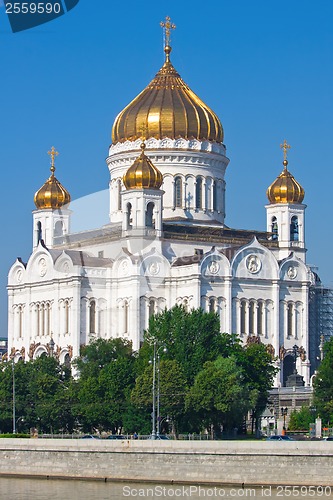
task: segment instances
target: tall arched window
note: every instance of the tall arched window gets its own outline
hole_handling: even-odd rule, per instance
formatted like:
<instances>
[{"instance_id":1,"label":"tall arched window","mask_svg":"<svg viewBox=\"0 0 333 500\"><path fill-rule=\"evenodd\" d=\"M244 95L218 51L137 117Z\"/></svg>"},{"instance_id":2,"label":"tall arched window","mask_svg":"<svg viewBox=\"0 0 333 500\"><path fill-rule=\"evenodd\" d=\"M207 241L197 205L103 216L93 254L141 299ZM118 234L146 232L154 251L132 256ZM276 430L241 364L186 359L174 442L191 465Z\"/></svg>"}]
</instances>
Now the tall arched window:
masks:
<instances>
[{"instance_id":1,"label":"tall arched window","mask_svg":"<svg viewBox=\"0 0 333 500\"><path fill-rule=\"evenodd\" d=\"M68 353L67 352L64 358L64 362L63 364L67 367L65 368L70 368L71 364L70 361L70 357Z\"/></svg>"},{"instance_id":2,"label":"tall arched window","mask_svg":"<svg viewBox=\"0 0 333 500\"><path fill-rule=\"evenodd\" d=\"M129 305L127 301L125 301L124 304L124 333L128 333L129 323Z\"/></svg>"},{"instance_id":3,"label":"tall arched window","mask_svg":"<svg viewBox=\"0 0 333 500\"><path fill-rule=\"evenodd\" d=\"M64 333L67 334L69 333L69 304L68 300L65 300L64 305Z\"/></svg>"},{"instance_id":4,"label":"tall arched window","mask_svg":"<svg viewBox=\"0 0 333 500\"><path fill-rule=\"evenodd\" d=\"M131 203L127 203L127 227L129 230L132 226L132 207Z\"/></svg>"},{"instance_id":5,"label":"tall arched window","mask_svg":"<svg viewBox=\"0 0 333 500\"><path fill-rule=\"evenodd\" d=\"M254 302L250 302L249 307L249 334L252 335L254 334L254 324L255 308L255 304Z\"/></svg>"},{"instance_id":6,"label":"tall arched window","mask_svg":"<svg viewBox=\"0 0 333 500\"><path fill-rule=\"evenodd\" d=\"M121 199L121 180L118 180L117 183L117 188L118 204L118 210L121 210L122 206Z\"/></svg>"},{"instance_id":7,"label":"tall arched window","mask_svg":"<svg viewBox=\"0 0 333 500\"><path fill-rule=\"evenodd\" d=\"M271 225L272 239L273 240L278 240L278 228L277 219L276 217L272 217Z\"/></svg>"},{"instance_id":8,"label":"tall arched window","mask_svg":"<svg viewBox=\"0 0 333 500\"><path fill-rule=\"evenodd\" d=\"M153 228L154 228L155 225L153 216L154 214L154 203L150 202L149 202L146 209L146 227Z\"/></svg>"},{"instance_id":9,"label":"tall arched window","mask_svg":"<svg viewBox=\"0 0 333 500\"><path fill-rule=\"evenodd\" d=\"M203 189L202 179L201 177L197 177L196 182L196 207L197 209L201 209L202 207L202 187Z\"/></svg>"},{"instance_id":10,"label":"tall arched window","mask_svg":"<svg viewBox=\"0 0 333 500\"><path fill-rule=\"evenodd\" d=\"M291 219L290 228L290 240L293 241L298 241L299 239L298 222L298 218L295 216L294 215Z\"/></svg>"},{"instance_id":11,"label":"tall arched window","mask_svg":"<svg viewBox=\"0 0 333 500\"><path fill-rule=\"evenodd\" d=\"M21 304L18 308L18 337L21 338L23 334L23 307Z\"/></svg>"},{"instance_id":12,"label":"tall arched window","mask_svg":"<svg viewBox=\"0 0 333 500\"><path fill-rule=\"evenodd\" d=\"M93 299L90 303L89 314L89 333L94 334L92 333L96 333L96 303Z\"/></svg>"},{"instance_id":13,"label":"tall arched window","mask_svg":"<svg viewBox=\"0 0 333 500\"><path fill-rule=\"evenodd\" d=\"M39 334L40 336L44 336L45 332L45 326L44 311L45 313L44 305L45 304L41 303L39 305L39 325L40 329Z\"/></svg>"},{"instance_id":14,"label":"tall arched window","mask_svg":"<svg viewBox=\"0 0 333 500\"><path fill-rule=\"evenodd\" d=\"M246 303L247 302L243 301L241 303L241 320L240 322L241 334L245 334L246 332Z\"/></svg>"},{"instance_id":15,"label":"tall arched window","mask_svg":"<svg viewBox=\"0 0 333 500\"><path fill-rule=\"evenodd\" d=\"M154 299L150 299L149 302L149 318L153 316L155 314L156 310L156 304Z\"/></svg>"},{"instance_id":16,"label":"tall arched window","mask_svg":"<svg viewBox=\"0 0 333 500\"><path fill-rule=\"evenodd\" d=\"M42 239L42 224L39 220L37 223L37 242L40 242Z\"/></svg>"},{"instance_id":17,"label":"tall arched window","mask_svg":"<svg viewBox=\"0 0 333 500\"><path fill-rule=\"evenodd\" d=\"M45 306L45 334L48 335L50 334L50 330L51 324L50 326L51 320L50 316L51 314L51 305L50 303L46 303Z\"/></svg>"},{"instance_id":18,"label":"tall arched window","mask_svg":"<svg viewBox=\"0 0 333 500\"><path fill-rule=\"evenodd\" d=\"M287 311L287 336L289 337L293 335L293 306L292 304L288 304Z\"/></svg>"},{"instance_id":19,"label":"tall arched window","mask_svg":"<svg viewBox=\"0 0 333 500\"><path fill-rule=\"evenodd\" d=\"M212 297L211 299L210 297L209 304L209 312L211 313L215 313L216 311L216 301L214 297Z\"/></svg>"},{"instance_id":20,"label":"tall arched window","mask_svg":"<svg viewBox=\"0 0 333 500\"><path fill-rule=\"evenodd\" d=\"M182 207L182 180L180 176L178 176L175 178L174 185L174 206L177 207Z\"/></svg>"},{"instance_id":21,"label":"tall arched window","mask_svg":"<svg viewBox=\"0 0 333 500\"><path fill-rule=\"evenodd\" d=\"M55 223L54 232L54 236L57 237L62 236L63 234L63 223L62 221L58 221Z\"/></svg>"},{"instance_id":22,"label":"tall arched window","mask_svg":"<svg viewBox=\"0 0 333 500\"><path fill-rule=\"evenodd\" d=\"M217 200L217 182L215 181L213 181L213 189L212 193L213 197L213 210L216 211L217 211L218 207Z\"/></svg>"},{"instance_id":23,"label":"tall arched window","mask_svg":"<svg viewBox=\"0 0 333 500\"><path fill-rule=\"evenodd\" d=\"M257 333L260 337L263 333L263 302L260 301L258 304L257 315Z\"/></svg>"}]
</instances>

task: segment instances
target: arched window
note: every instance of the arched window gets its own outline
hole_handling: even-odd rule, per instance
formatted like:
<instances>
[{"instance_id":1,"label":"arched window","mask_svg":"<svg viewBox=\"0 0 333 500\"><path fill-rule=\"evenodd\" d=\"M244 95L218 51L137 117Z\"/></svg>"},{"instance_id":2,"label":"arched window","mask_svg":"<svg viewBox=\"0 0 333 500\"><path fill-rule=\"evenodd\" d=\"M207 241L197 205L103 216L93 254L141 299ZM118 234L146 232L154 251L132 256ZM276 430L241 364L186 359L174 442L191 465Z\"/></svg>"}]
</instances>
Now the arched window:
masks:
<instances>
[{"instance_id":1,"label":"arched window","mask_svg":"<svg viewBox=\"0 0 333 500\"><path fill-rule=\"evenodd\" d=\"M40 242L42 239L42 224L39 220L37 223L37 242Z\"/></svg>"},{"instance_id":2,"label":"arched window","mask_svg":"<svg viewBox=\"0 0 333 500\"><path fill-rule=\"evenodd\" d=\"M239 333L244 334L246 333L246 303L247 302L243 301L241 303L241 320L240 324L241 332Z\"/></svg>"},{"instance_id":3,"label":"arched window","mask_svg":"<svg viewBox=\"0 0 333 500\"><path fill-rule=\"evenodd\" d=\"M213 298L210 298L209 303L209 312L211 313L215 313L216 311L216 302L215 298L211 297Z\"/></svg>"},{"instance_id":4,"label":"arched window","mask_svg":"<svg viewBox=\"0 0 333 500\"><path fill-rule=\"evenodd\" d=\"M255 308L255 304L254 302L250 302L249 307L249 334L252 335L254 334L254 324Z\"/></svg>"},{"instance_id":5,"label":"arched window","mask_svg":"<svg viewBox=\"0 0 333 500\"><path fill-rule=\"evenodd\" d=\"M65 368L70 368L70 357L68 353L67 353L64 358L64 362L63 364L67 367Z\"/></svg>"},{"instance_id":6,"label":"arched window","mask_svg":"<svg viewBox=\"0 0 333 500\"><path fill-rule=\"evenodd\" d=\"M129 230L132 226L132 207L131 203L127 203L127 227Z\"/></svg>"},{"instance_id":7,"label":"arched window","mask_svg":"<svg viewBox=\"0 0 333 500\"><path fill-rule=\"evenodd\" d=\"M217 211L218 207L217 200L217 182L215 181L213 181L213 210L216 211Z\"/></svg>"},{"instance_id":8,"label":"arched window","mask_svg":"<svg viewBox=\"0 0 333 500\"><path fill-rule=\"evenodd\" d=\"M155 225L153 216L154 214L154 203L150 202L149 202L146 209L146 227L154 228Z\"/></svg>"},{"instance_id":9,"label":"arched window","mask_svg":"<svg viewBox=\"0 0 333 500\"><path fill-rule=\"evenodd\" d=\"M277 219L276 217L272 217L271 225L272 239L273 240L278 240L278 228Z\"/></svg>"},{"instance_id":10,"label":"arched window","mask_svg":"<svg viewBox=\"0 0 333 500\"><path fill-rule=\"evenodd\" d=\"M48 335L50 334L50 319L51 305L50 303L46 303L45 306L45 334Z\"/></svg>"},{"instance_id":11,"label":"arched window","mask_svg":"<svg viewBox=\"0 0 333 500\"><path fill-rule=\"evenodd\" d=\"M149 302L149 318L153 316L155 314L156 310L155 311L156 307L156 304L154 299L150 299Z\"/></svg>"},{"instance_id":12,"label":"arched window","mask_svg":"<svg viewBox=\"0 0 333 500\"><path fill-rule=\"evenodd\" d=\"M23 333L23 306L20 305L18 308L18 327L19 329L18 334L19 338L21 338Z\"/></svg>"},{"instance_id":13,"label":"arched window","mask_svg":"<svg viewBox=\"0 0 333 500\"><path fill-rule=\"evenodd\" d=\"M127 301L125 301L124 304L124 333L128 333L129 323L129 305Z\"/></svg>"},{"instance_id":14,"label":"arched window","mask_svg":"<svg viewBox=\"0 0 333 500\"><path fill-rule=\"evenodd\" d=\"M93 299L90 303L89 314L89 333L91 334L96 333L96 303Z\"/></svg>"},{"instance_id":15,"label":"arched window","mask_svg":"<svg viewBox=\"0 0 333 500\"><path fill-rule=\"evenodd\" d=\"M178 176L175 178L174 185L174 206L177 207L182 207L182 180L180 176Z\"/></svg>"},{"instance_id":16,"label":"arched window","mask_svg":"<svg viewBox=\"0 0 333 500\"><path fill-rule=\"evenodd\" d=\"M298 223L298 218L295 216L294 215L291 219L290 228L290 240L293 241L297 241L299 240Z\"/></svg>"},{"instance_id":17,"label":"arched window","mask_svg":"<svg viewBox=\"0 0 333 500\"><path fill-rule=\"evenodd\" d=\"M44 315L45 311L44 307L45 307L43 303L39 304L39 334L40 336L44 336L45 332L45 317Z\"/></svg>"},{"instance_id":18,"label":"arched window","mask_svg":"<svg viewBox=\"0 0 333 500\"><path fill-rule=\"evenodd\" d=\"M121 210L122 209L121 196L121 180L118 180L117 184L117 188L118 204L118 210Z\"/></svg>"},{"instance_id":19,"label":"arched window","mask_svg":"<svg viewBox=\"0 0 333 500\"><path fill-rule=\"evenodd\" d=\"M197 209L201 209L202 207L202 187L203 189L202 182L202 178L200 177L199 176L196 180L196 207Z\"/></svg>"},{"instance_id":20,"label":"arched window","mask_svg":"<svg viewBox=\"0 0 333 500\"><path fill-rule=\"evenodd\" d=\"M69 303L67 299L64 303L64 333L67 334L69 333Z\"/></svg>"},{"instance_id":21,"label":"arched window","mask_svg":"<svg viewBox=\"0 0 333 500\"><path fill-rule=\"evenodd\" d=\"M293 335L293 306L292 304L288 304L287 311L287 336L289 337Z\"/></svg>"},{"instance_id":22,"label":"arched window","mask_svg":"<svg viewBox=\"0 0 333 500\"><path fill-rule=\"evenodd\" d=\"M62 236L63 234L63 223L62 221L58 221L55 223L54 232L54 236L57 237Z\"/></svg>"},{"instance_id":23,"label":"arched window","mask_svg":"<svg viewBox=\"0 0 333 500\"><path fill-rule=\"evenodd\" d=\"M258 304L257 315L257 332L258 336L261 336L263 333L263 302L260 301Z\"/></svg>"}]
</instances>

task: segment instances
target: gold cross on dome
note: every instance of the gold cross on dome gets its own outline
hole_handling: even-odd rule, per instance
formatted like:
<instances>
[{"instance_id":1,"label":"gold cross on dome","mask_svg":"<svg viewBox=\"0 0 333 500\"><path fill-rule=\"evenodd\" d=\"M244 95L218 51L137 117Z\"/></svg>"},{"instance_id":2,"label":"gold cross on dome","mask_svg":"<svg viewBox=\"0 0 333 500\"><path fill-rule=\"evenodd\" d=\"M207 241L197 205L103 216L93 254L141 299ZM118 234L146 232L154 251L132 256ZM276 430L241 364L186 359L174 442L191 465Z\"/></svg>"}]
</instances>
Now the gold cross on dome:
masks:
<instances>
[{"instance_id":1,"label":"gold cross on dome","mask_svg":"<svg viewBox=\"0 0 333 500\"><path fill-rule=\"evenodd\" d=\"M49 154L51 158L51 171L54 171L55 169L55 157L59 155L59 151L58 153L53 145L50 152L49 150L48 152L48 156Z\"/></svg>"},{"instance_id":2,"label":"gold cross on dome","mask_svg":"<svg viewBox=\"0 0 333 500\"><path fill-rule=\"evenodd\" d=\"M287 161L287 157L288 151L291 147L290 144L289 146L286 140L284 140L283 144L280 144L280 147L283 149L284 161Z\"/></svg>"},{"instance_id":3,"label":"gold cross on dome","mask_svg":"<svg viewBox=\"0 0 333 500\"><path fill-rule=\"evenodd\" d=\"M176 29L176 25L171 22L171 18L168 16L166 16L165 21L166 22L161 21L160 24L160 25L163 29L164 33L164 43L165 47L169 46L170 45L171 37L171 30L172 30Z\"/></svg>"}]
</instances>

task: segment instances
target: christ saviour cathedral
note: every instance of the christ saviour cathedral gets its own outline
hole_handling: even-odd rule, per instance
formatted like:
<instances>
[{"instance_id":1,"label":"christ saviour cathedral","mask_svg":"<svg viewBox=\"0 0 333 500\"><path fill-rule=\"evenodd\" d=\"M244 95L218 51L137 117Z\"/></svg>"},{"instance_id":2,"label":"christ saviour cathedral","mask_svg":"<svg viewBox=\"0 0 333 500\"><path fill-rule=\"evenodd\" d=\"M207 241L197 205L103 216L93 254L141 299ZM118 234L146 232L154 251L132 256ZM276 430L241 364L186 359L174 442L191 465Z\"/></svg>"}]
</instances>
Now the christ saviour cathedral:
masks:
<instances>
[{"instance_id":1,"label":"christ saviour cathedral","mask_svg":"<svg viewBox=\"0 0 333 500\"><path fill-rule=\"evenodd\" d=\"M320 279L306 264L304 189L290 172L287 157L289 146L285 140L282 146L284 157L281 172L272 170L272 184L267 188L266 229L259 231L229 228L225 220L226 171L229 163L221 120L185 83L171 62L170 31L174 26L167 17L165 24L164 64L144 90L117 115L112 127L112 141L106 161L109 172L109 222L102 227L77 233L71 232L70 194L55 176L56 150L51 148L51 175L34 196L33 227L33 249L27 263L18 258L9 271L8 284L8 355L16 361L34 359L44 354L54 355L64 364L79 356L81 346L97 338L123 337L131 341L134 350L139 350L150 316L178 304L188 309L198 308L218 314L222 332L238 334L244 343L259 342L264 343L275 358L279 370L275 382L277 387L282 387L295 368L307 387L316 366L318 335L315 325L318 314L314 292Z\"/></svg>"}]
</instances>

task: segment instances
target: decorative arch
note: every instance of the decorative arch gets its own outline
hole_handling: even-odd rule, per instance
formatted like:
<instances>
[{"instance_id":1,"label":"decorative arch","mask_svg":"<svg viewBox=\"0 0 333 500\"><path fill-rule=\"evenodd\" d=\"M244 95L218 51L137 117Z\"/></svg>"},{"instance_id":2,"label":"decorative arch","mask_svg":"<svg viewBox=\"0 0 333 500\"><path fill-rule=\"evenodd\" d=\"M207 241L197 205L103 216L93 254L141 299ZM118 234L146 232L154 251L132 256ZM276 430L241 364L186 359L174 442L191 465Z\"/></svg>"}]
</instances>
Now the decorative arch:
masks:
<instances>
[{"instance_id":1,"label":"decorative arch","mask_svg":"<svg viewBox=\"0 0 333 500\"><path fill-rule=\"evenodd\" d=\"M149 202L146 207L146 211L145 222L146 227L151 228L155 228L154 213L154 208L155 206L153 202Z\"/></svg>"},{"instance_id":2,"label":"decorative arch","mask_svg":"<svg viewBox=\"0 0 333 500\"><path fill-rule=\"evenodd\" d=\"M299 235L298 218L297 216L293 216L291 217L290 226L290 241L299 241Z\"/></svg>"},{"instance_id":3,"label":"decorative arch","mask_svg":"<svg viewBox=\"0 0 333 500\"><path fill-rule=\"evenodd\" d=\"M274 215L271 220L271 225L272 239L273 241L278 240L278 224L277 219Z\"/></svg>"}]
</instances>

